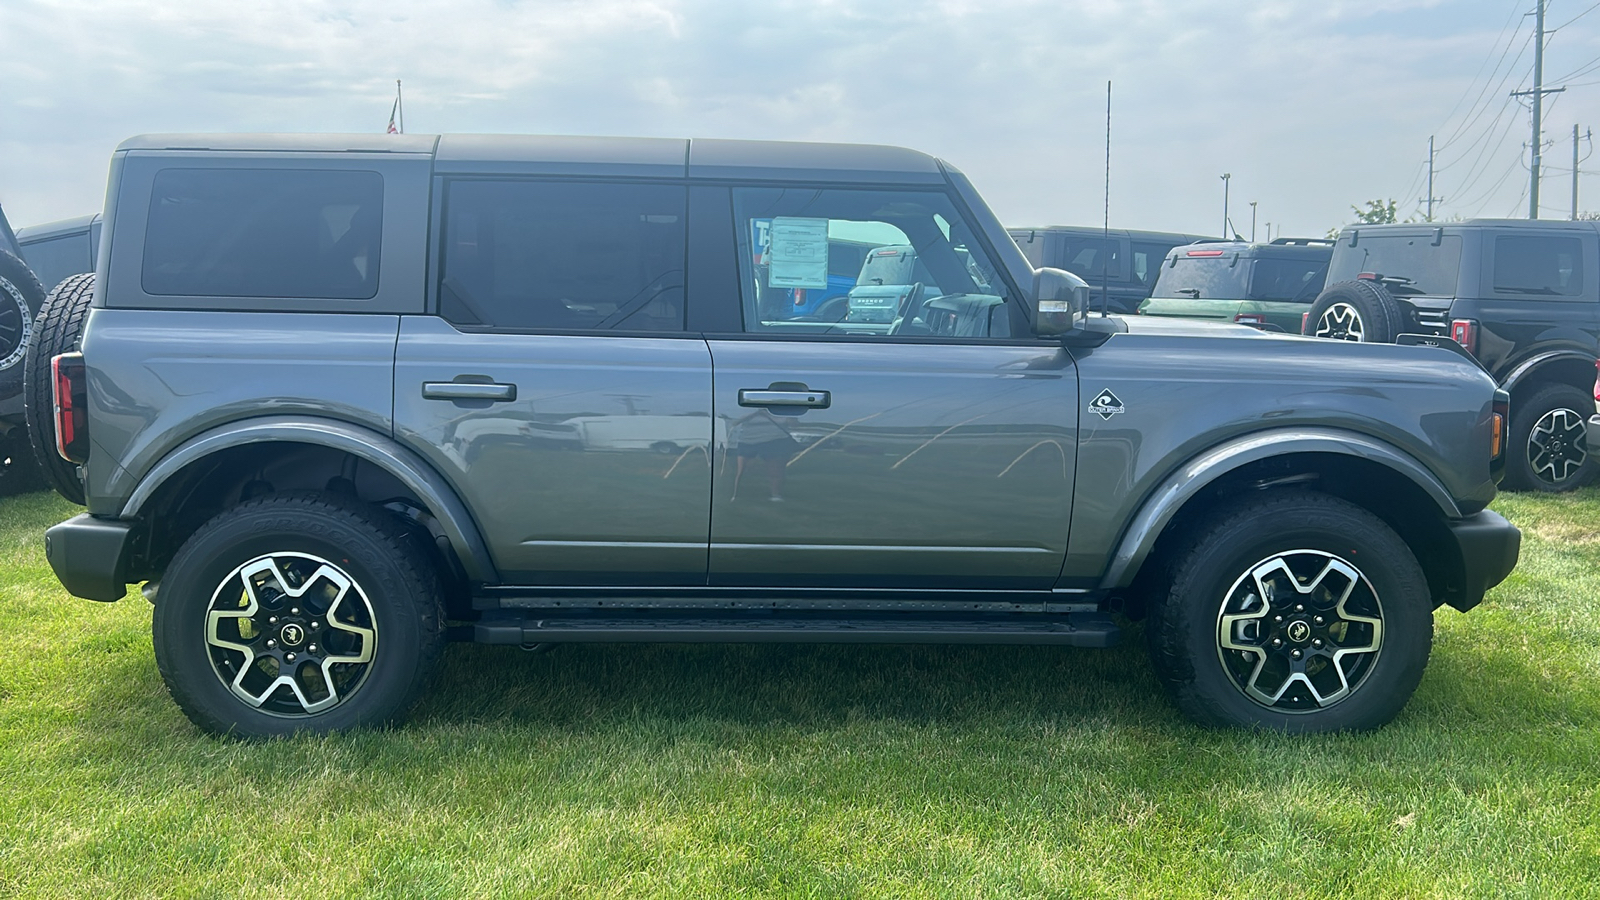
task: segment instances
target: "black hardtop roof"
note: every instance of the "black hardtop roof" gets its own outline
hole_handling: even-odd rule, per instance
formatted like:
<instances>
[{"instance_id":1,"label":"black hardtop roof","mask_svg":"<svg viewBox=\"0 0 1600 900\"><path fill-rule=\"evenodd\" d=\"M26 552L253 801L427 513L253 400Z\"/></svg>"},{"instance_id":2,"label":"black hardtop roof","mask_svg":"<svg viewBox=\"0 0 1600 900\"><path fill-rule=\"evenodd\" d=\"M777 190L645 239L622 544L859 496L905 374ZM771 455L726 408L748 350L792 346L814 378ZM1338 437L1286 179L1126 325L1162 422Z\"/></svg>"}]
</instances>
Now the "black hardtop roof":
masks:
<instances>
[{"instance_id":1,"label":"black hardtop roof","mask_svg":"<svg viewBox=\"0 0 1600 900\"><path fill-rule=\"evenodd\" d=\"M1181 243L1189 243L1201 240L1212 240L1209 236L1197 234L1143 230L1134 230L1113 228L1109 230L1111 235L1136 239L1169 240ZM1103 236L1106 230L1099 226L1079 226L1053 225L1034 227L1008 227L1007 232L1015 236L1032 233L1068 233L1083 236Z\"/></svg>"},{"instance_id":2,"label":"black hardtop roof","mask_svg":"<svg viewBox=\"0 0 1600 900\"><path fill-rule=\"evenodd\" d=\"M1389 233L1407 235L1428 234L1438 230L1448 234L1487 229L1505 230L1510 229L1555 229L1593 232L1600 228L1600 222L1589 220L1541 219L1537 220L1506 218L1476 218L1450 222L1427 222L1345 225L1340 232L1340 239L1346 242L1351 232L1358 232L1362 235L1373 235Z\"/></svg>"},{"instance_id":3,"label":"black hardtop roof","mask_svg":"<svg viewBox=\"0 0 1600 900\"><path fill-rule=\"evenodd\" d=\"M400 153L433 154L435 171L444 174L514 174L685 177L739 180L766 179L943 184L943 163L919 151L889 146L744 140L485 134L416 135L328 134L157 134L133 137L119 145L118 151L182 150L249 153Z\"/></svg>"},{"instance_id":4,"label":"black hardtop roof","mask_svg":"<svg viewBox=\"0 0 1600 900\"><path fill-rule=\"evenodd\" d=\"M101 217L99 212L20 228L15 232L19 242L28 242L47 239L63 235L89 230L95 221Z\"/></svg>"}]
</instances>

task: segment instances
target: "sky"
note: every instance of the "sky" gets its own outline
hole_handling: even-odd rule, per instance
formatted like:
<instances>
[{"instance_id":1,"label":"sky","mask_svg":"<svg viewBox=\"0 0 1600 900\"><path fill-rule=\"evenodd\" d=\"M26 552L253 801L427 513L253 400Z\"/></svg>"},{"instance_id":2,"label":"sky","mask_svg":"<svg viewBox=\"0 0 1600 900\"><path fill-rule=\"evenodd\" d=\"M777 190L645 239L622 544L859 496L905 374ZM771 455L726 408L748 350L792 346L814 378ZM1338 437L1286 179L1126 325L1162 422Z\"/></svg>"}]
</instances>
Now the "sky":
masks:
<instances>
[{"instance_id":1,"label":"sky","mask_svg":"<svg viewBox=\"0 0 1600 900\"><path fill-rule=\"evenodd\" d=\"M401 78L407 133L484 132L740 138L894 144L933 153L965 171L1006 225L1100 225L1106 206L1106 84L1112 82L1109 218L1112 227L1218 234L1227 208L1233 231L1250 238L1253 200L1257 236L1322 236L1370 199L1395 198L1402 217L1422 215L1429 136L1436 135L1435 217L1526 216L1531 112L1510 92L1532 87L1534 0L928 0L912 3L775 0L737 3L708 0L215 0L0 0L0 204L18 228L100 210L110 154L121 139L151 132L384 132ZM1546 86L1568 88L1546 98L1541 216L1566 219L1571 213L1572 127L1600 124L1600 2L1547 0ZM1600 210L1600 179L1580 180L1580 210ZM1600 169L1596 160L1579 166L1582 177Z\"/></svg>"}]
</instances>

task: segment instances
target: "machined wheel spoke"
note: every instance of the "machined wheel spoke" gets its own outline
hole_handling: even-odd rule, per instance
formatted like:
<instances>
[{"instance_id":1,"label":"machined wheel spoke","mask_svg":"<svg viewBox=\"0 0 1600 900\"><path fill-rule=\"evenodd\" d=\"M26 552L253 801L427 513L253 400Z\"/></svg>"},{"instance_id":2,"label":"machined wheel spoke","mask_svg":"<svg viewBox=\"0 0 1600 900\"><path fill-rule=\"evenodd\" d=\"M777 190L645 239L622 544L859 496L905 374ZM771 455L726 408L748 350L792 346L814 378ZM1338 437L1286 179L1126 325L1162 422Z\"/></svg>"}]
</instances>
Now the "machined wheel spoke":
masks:
<instances>
[{"instance_id":1,"label":"machined wheel spoke","mask_svg":"<svg viewBox=\"0 0 1600 900\"><path fill-rule=\"evenodd\" d=\"M1364 325L1359 312L1349 304L1340 302L1331 305L1319 318L1314 336L1355 341L1361 341L1364 334Z\"/></svg>"},{"instance_id":2,"label":"machined wheel spoke","mask_svg":"<svg viewBox=\"0 0 1600 900\"><path fill-rule=\"evenodd\" d=\"M1530 467L1536 476L1549 483L1557 483L1565 480L1584 464L1587 458L1586 435L1586 424L1580 415L1569 409L1562 408L1548 411L1535 424L1529 434L1527 451Z\"/></svg>"}]
</instances>

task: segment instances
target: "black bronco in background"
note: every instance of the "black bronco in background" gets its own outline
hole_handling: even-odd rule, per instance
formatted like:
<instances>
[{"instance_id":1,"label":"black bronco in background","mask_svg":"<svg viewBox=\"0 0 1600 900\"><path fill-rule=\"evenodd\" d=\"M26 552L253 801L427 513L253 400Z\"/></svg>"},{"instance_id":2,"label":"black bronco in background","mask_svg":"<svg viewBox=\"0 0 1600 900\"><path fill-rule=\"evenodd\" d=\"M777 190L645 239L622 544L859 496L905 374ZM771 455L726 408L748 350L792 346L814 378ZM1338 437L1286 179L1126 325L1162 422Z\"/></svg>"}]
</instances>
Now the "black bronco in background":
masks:
<instances>
[{"instance_id":1,"label":"black bronco in background","mask_svg":"<svg viewBox=\"0 0 1600 900\"><path fill-rule=\"evenodd\" d=\"M23 257L24 251L2 210L0 210L0 494L11 494L41 488L35 454L26 435L23 389L25 362L36 315L46 299L45 288Z\"/></svg>"},{"instance_id":2,"label":"black bronco in background","mask_svg":"<svg viewBox=\"0 0 1600 900\"><path fill-rule=\"evenodd\" d=\"M1590 481L1600 466L1600 448L1587 448L1587 420L1595 411L1596 364L1600 356L1600 227L1594 222L1480 219L1441 225L1410 224L1349 226L1339 233L1329 268L1328 284L1307 314L1301 331L1307 335L1353 341L1388 342L1405 332L1451 337L1465 347L1512 397L1507 487L1520 490L1569 491Z\"/></svg>"},{"instance_id":3,"label":"black bronco in background","mask_svg":"<svg viewBox=\"0 0 1600 900\"><path fill-rule=\"evenodd\" d=\"M136 582L153 604L154 657L176 702L201 728L258 737L396 721L419 693L448 639L515 645L601 641L967 642L1104 647L1119 638L1116 610L1143 617L1155 668L1184 712L1203 723L1313 732L1377 727L1398 713L1424 675L1438 605L1471 610L1516 564L1520 533L1493 511L1507 397L1459 348L1334 343L1198 321L1086 316L1090 290L1077 275L1029 263L965 177L946 162L901 148L768 142L480 135L188 135L134 137L114 153L100 272L69 277L52 294L28 357L55 387L51 403L29 402L30 422L60 450L50 476L86 503L87 512L47 530L47 559L73 595L112 602ZM828 288L832 244L867 240L916 253L912 284L869 321L794 318L787 292Z\"/></svg>"},{"instance_id":4,"label":"black bronco in background","mask_svg":"<svg viewBox=\"0 0 1600 900\"><path fill-rule=\"evenodd\" d=\"M1192 234L1112 229L1108 233L1100 227L1050 226L1037 228L1009 228L1008 232L1033 266L1064 269L1084 279L1091 288L1091 307L1097 311L1104 306L1113 314L1134 314L1143 300L1151 296L1162 262L1173 247L1212 238Z\"/></svg>"},{"instance_id":5,"label":"black bronco in background","mask_svg":"<svg viewBox=\"0 0 1600 900\"><path fill-rule=\"evenodd\" d=\"M70 276L94 271L101 230L101 215L97 213L39 225L27 226L16 230L16 238L21 250L21 255L36 275L47 293Z\"/></svg>"}]
</instances>

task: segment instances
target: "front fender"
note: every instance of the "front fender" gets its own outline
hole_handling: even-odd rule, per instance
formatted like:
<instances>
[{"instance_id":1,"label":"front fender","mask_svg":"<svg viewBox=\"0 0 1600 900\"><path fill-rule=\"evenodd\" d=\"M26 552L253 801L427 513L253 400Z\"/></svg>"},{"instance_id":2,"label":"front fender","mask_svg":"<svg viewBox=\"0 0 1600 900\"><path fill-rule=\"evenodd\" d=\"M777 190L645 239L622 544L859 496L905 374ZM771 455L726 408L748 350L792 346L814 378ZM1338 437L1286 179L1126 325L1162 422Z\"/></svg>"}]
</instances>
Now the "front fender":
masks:
<instances>
[{"instance_id":1,"label":"front fender","mask_svg":"<svg viewBox=\"0 0 1600 900\"><path fill-rule=\"evenodd\" d=\"M1167 476L1147 498L1123 534L1100 585L1103 590L1128 587L1164 529L1184 504L1220 477L1247 464L1278 456L1303 453L1324 453L1351 456L1375 461L1404 475L1425 492L1445 519L1459 519L1463 513L1444 485L1429 470L1409 454L1373 438L1346 430L1314 427L1270 430L1234 439L1204 451Z\"/></svg>"},{"instance_id":2,"label":"front fender","mask_svg":"<svg viewBox=\"0 0 1600 900\"><path fill-rule=\"evenodd\" d=\"M219 426L195 436L160 459L140 481L119 512L119 518L135 518L166 481L198 460L220 451L253 443L286 442L317 445L346 452L388 471L418 497L435 516L454 549L469 580L495 584L499 578L478 527L467 508L448 482L421 457L384 434L358 425L318 417L285 415L247 419Z\"/></svg>"}]
</instances>

